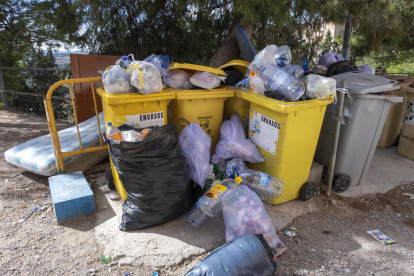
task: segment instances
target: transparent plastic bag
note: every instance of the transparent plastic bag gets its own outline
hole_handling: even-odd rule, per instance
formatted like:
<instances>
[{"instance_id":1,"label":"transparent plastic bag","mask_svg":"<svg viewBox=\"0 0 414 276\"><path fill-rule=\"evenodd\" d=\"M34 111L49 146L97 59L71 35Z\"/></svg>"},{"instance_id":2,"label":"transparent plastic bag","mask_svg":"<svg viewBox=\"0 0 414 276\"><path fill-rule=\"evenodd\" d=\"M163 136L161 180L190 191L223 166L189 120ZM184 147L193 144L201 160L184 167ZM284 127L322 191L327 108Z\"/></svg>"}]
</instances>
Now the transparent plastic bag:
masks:
<instances>
[{"instance_id":1,"label":"transparent plastic bag","mask_svg":"<svg viewBox=\"0 0 414 276\"><path fill-rule=\"evenodd\" d=\"M248 139L246 139L246 135L243 127L241 121L239 113L234 113L229 120L224 121L221 127L220 132L220 140L216 147L215 153L212 158L212 162L217 164L222 160L237 158L241 158L244 162L245 161L253 163L263 162L264 160L260 152L257 148L255 144Z\"/></svg>"},{"instance_id":2,"label":"transparent plastic bag","mask_svg":"<svg viewBox=\"0 0 414 276\"><path fill-rule=\"evenodd\" d=\"M183 129L179 136L179 143L183 154L186 160L190 177L194 181L198 184L203 188L206 181L210 173L210 155L211 139L201 127L196 123L192 123Z\"/></svg>"},{"instance_id":3,"label":"transparent plastic bag","mask_svg":"<svg viewBox=\"0 0 414 276\"><path fill-rule=\"evenodd\" d=\"M251 234L262 234L271 248L286 247L279 238L269 216L266 211L260 198L251 190L247 186L241 185L230 190L222 196L222 203L223 215L226 231L226 243L240 237Z\"/></svg>"},{"instance_id":4,"label":"transparent plastic bag","mask_svg":"<svg viewBox=\"0 0 414 276\"><path fill-rule=\"evenodd\" d=\"M129 64L127 72L131 74L130 82L132 86L136 87L140 93L145 94L151 94L159 92L163 90L163 85L160 72L154 65L148 62L142 61L135 61Z\"/></svg>"},{"instance_id":5,"label":"transparent plastic bag","mask_svg":"<svg viewBox=\"0 0 414 276\"><path fill-rule=\"evenodd\" d=\"M163 82L166 86L178 89L185 90L189 90L193 88L194 87L192 83L190 81L191 76L192 78L192 74L186 72L186 71L180 69L176 69L170 71L163 75Z\"/></svg>"},{"instance_id":6,"label":"transparent plastic bag","mask_svg":"<svg viewBox=\"0 0 414 276\"><path fill-rule=\"evenodd\" d=\"M375 74L375 69L367 64L363 64L365 65L361 65L357 67L358 71L372 73L370 74Z\"/></svg>"},{"instance_id":7,"label":"transparent plastic bag","mask_svg":"<svg viewBox=\"0 0 414 276\"><path fill-rule=\"evenodd\" d=\"M310 74L306 76L307 85L306 94L307 95L313 99L322 99L327 97L335 93L336 89L336 80L331 78L325 77L318 75L312 74Z\"/></svg>"},{"instance_id":8,"label":"transparent plastic bag","mask_svg":"<svg viewBox=\"0 0 414 276\"><path fill-rule=\"evenodd\" d=\"M221 78L216 74L202 71L198 71L190 78L190 82L194 85L205 89L211 89L215 88L219 86L221 82Z\"/></svg>"},{"instance_id":9,"label":"transparent plastic bag","mask_svg":"<svg viewBox=\"0 0 414 276\"><path fill-rule=\"evenodd\" d=\"M163 75L169 71L170 63L169 57L168 55L164 55L164 56L152 54L151 56L147 57L144 61L151 63L159 70L161 75Z\"/></svg>"},{"instance_id":10,"label":"transparent plastic bag","mask_svg":"<svg viewBox=\"0 0 414 276\"><path fill-rule=\"evenodd\" d=\"M120 66L118 65L114 65L114 66L107 68L104 73L102 79L103 77L103 84L106 92L114 94L123 93L132 93L132 89L130 83L130 78L126 70Z\"/></svg>"}]
</instances>

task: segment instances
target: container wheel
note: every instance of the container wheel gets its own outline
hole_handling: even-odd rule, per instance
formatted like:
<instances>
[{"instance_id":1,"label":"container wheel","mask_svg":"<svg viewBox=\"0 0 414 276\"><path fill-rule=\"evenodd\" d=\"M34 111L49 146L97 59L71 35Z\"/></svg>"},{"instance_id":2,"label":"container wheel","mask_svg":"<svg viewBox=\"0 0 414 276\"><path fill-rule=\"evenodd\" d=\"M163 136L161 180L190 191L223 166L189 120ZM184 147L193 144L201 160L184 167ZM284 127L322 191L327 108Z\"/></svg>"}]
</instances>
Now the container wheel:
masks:
<instances>
[{"instance_id":1,"label":"container wheel","mask_svg":"<svg viewBox=\"0 0 414 276\"><path fill-rule=\"evenodd\" d=\"M106 175L107 185L110 190L114 190L115 188L114 180L113 177L112 173L111 168L107 168L105 171Z\"/></svg>"},{"instance_id":2,"label":"container wheel","mask_svg":"<svg viewBox=\"0 0 414 276\"><path fill-rule=\"evenodd\" d=\"M338 175L334 181L333 186L335 192L340 193L341 193L347 190L351 184L351 178L350 176L345 174L340 174L342 175Z\"/></svg>"},{"instance_id":3,"label":"container wheel","mask_svg":"<svg viewBox=\"0 0 414 276\"><path fill-rule=\"evenodd\" d=\"M317 186L314 182L306 182L302 187L300 191L300 195L299 198L303 201L307 201L309 200L313 197L316 192Z\"/></svg>"}]
</instances>

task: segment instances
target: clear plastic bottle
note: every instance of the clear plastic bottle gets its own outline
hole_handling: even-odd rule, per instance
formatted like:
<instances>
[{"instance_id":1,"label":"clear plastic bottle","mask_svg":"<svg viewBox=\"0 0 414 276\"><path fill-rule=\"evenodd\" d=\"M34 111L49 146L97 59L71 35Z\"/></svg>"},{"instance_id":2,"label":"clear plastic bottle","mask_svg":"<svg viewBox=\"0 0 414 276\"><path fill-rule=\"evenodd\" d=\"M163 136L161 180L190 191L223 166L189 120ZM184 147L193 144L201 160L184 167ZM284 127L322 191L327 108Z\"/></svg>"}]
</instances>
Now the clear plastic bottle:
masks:
<instances>
[{"instance_id":1,"label":"clear plastic bottle","mask_svg":"<svg viewBox=\"0 0 414 276\"><path fill-rule=\"evenodd\" d=\"M283 45L283 46L278 47L275 52L275 54L272 61L280 67L284 67L286 65L291 64L292 60L292 56L290 50L290 49L287 45Z\"/></svg>"},{"instance_id":2,"label":"clear plastic bottle","mask_svg":"<svg viewBox=\"0 0 414 276\"><path fill-rule=\"evenodd\" d=\"M203 213L198 203L196 203L187 214L187 221L193 226L197 228L200 228L205 225L206 222L211 219L211 217Z\"/></svg>"},{"instance_id":3,"label":"clear plastic bottle","mask_svg":"<svg viewBox=\"0 0 414 276\"><path fill-rule=\"evenodd\" d=\"M269 213L273 198L276 198L280 197L284 189L284 185L282 181L276 177L257 171L251 170L247 170L248 174L242 176L242 184L246 185L258 195L266 209Z\"/></svg>"},{"instance_id":4,"label":"clear plastic bottle","mask_svg":"<svg viewBox=\"0 0 414 276\"><path fill-rule=\"evenodd\" d=\"M214 181L211 188L199 199L197 203L203 213L211 217L216 216L222 209L221 199L222 195L226 193L228 190L233 188L239 184L233 179L226 179L222 181Z\"/></svg>"},{"instance_id":5,"label":"clear plastic bottle","mask_svg":"<svg viewBox=\"0 0 414 276\"><path fill-rule=\"evenodd\" d=\"M294 76L295 75L290 74L281 68L274 64L270 64L265 67L261 69L261 77L265 84L282 96L291 101L296 101L304 94L305 90L304 83Z\"/></svg>"},{"instance_id":6,"label":"clear plastic bottle","mask_svg":"<svg viewBox=\"0 0 414 276\"><path fill-rule=\"evenodd\" d=\"M234 173L234 169L236 168L239 175L241 175L245 173L248 169L246 165L241 158L234 158L226 163L225 172L226 176L229 177Z\"/></svg>"},{"instance_id":7,"label":"clear plastic bottle","mask_svg":"<svg viewBox=\"0 0 414 276\"><path fill-rule=\"evenodd\" d=\"M112 125L112 122L107 123L108 127L106 131L106 135L108 139L110 138L115 140L118 141L123 141L121 133L121 131L119 131L119 129Z\"/></svg>"}]
</instances>

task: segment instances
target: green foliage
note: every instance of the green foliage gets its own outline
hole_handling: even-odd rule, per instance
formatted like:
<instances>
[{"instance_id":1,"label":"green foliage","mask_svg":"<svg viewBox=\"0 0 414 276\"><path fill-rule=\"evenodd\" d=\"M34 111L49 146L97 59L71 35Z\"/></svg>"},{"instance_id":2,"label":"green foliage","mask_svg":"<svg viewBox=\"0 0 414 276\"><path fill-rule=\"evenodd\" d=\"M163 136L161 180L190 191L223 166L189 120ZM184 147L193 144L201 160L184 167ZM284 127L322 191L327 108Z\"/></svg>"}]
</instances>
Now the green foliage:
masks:
<instances>
[{"instance_id":1,"label":"green foliage","mask_svg":"<svg viewBox=\"0 0 414 276\"><path fill-rule=\"evenodd\" d=\"M321 46L321 53L329 52L333 52L340 53L339 51L340 49L340 44L336 41L334 39L330 30L328 30L324 41Z\"/></svg>"}]
</instances>

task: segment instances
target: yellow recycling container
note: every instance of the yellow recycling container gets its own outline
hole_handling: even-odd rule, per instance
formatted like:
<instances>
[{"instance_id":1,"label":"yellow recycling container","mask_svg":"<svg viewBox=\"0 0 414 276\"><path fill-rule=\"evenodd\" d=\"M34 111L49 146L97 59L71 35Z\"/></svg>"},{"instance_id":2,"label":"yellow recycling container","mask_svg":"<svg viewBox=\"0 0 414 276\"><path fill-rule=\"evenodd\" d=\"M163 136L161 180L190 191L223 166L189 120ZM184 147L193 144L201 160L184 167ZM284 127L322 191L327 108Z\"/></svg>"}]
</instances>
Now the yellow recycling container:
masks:
<instances>
[{"instance_id":1,"label":"yellow recycling container","mask_svg":"<svg viewBox=\"0 0 414 276\"><path fill-rule=\"evenodd\" d=\"M241 89L236 88L234 97L231 97L226 100L224 104L224 113L223 115L225 120L231 117L235 113L239 113L242 120L243 126L247 126L248 122L248 112L250 103L247 101L241 98ZM246 74L248 67L250 63L245 61L239 60L233 60L219 67L219 69L225 69L229 67L233 67L239 71L243 74Z\"/></svg>"},{"instance_id":2,"label":"yellow recycling container","mask_svg":"<svg viewBox=\"0 0 414 276\"><path fill-rule=\"evenodd\" d=\"M242 121L243 126L248 126L248 118L249 114L248 114L250 106L250 102L246 100L241 98L241 89L236 88L234 92L234 97L227 98L227 99L224 103L224 108L223 119L225 120L231 117L234 113L238 113L239 114Z\"/></svg>"},{"instance_id":3,"label":"yellow recycling container","mask_svg":"<svg viewBox=\"0 0 414 276\"><path fill-rule=\"evenodd\" d=\"M143 128L158 125L165 125L167 122L167 107L170 101L175 98L175 93L169 89L158 93L146 95L138 93L116 94L107 93L103 88L98 88L97 93L101 96L104 115L106 126L110 121L115 126L119 126L126 124L138 128ZM110 159L112 175L114 180L115 188L124 201L127 197L126 192L121 183L117 172L111 160Z\"/></svg>"},{"instance_id":4,"label":"yellow recycling container","mask_svg":"<svg viewBox=\"0 0 414 276\"><path fill-rule=\"evenodd\" d=\"M260 163L248 164L249 168L263 172L277 177L284 182L284 190L280 198L273 199L272 204L278 204L299 198L300 189L307 182L327 105L333 101L333 95L324 99L295 102L284 102L273 99L254 93L250 90L241 92L241 98L250 101L249 123L248 136L257 146L265 161Z\"/></svg>"},{"instance_id":5,"label":"yellow recycling container","mask_svg":"<svg viewBox=\"0 0 414 276\"><path fill-rule=\"evenodd\" d=\"M234 97L234 90L226 87L220 87L215 89L183 90L173 89L177 97L170 103L168 115L168 123L179 126L178 136L183 128L192 123L195 122L200 125L203 130L211 137L211 153L213 154L220 137L220 130L223 119L224 101L229 97Z\"/></svg>"}]
</instances>

